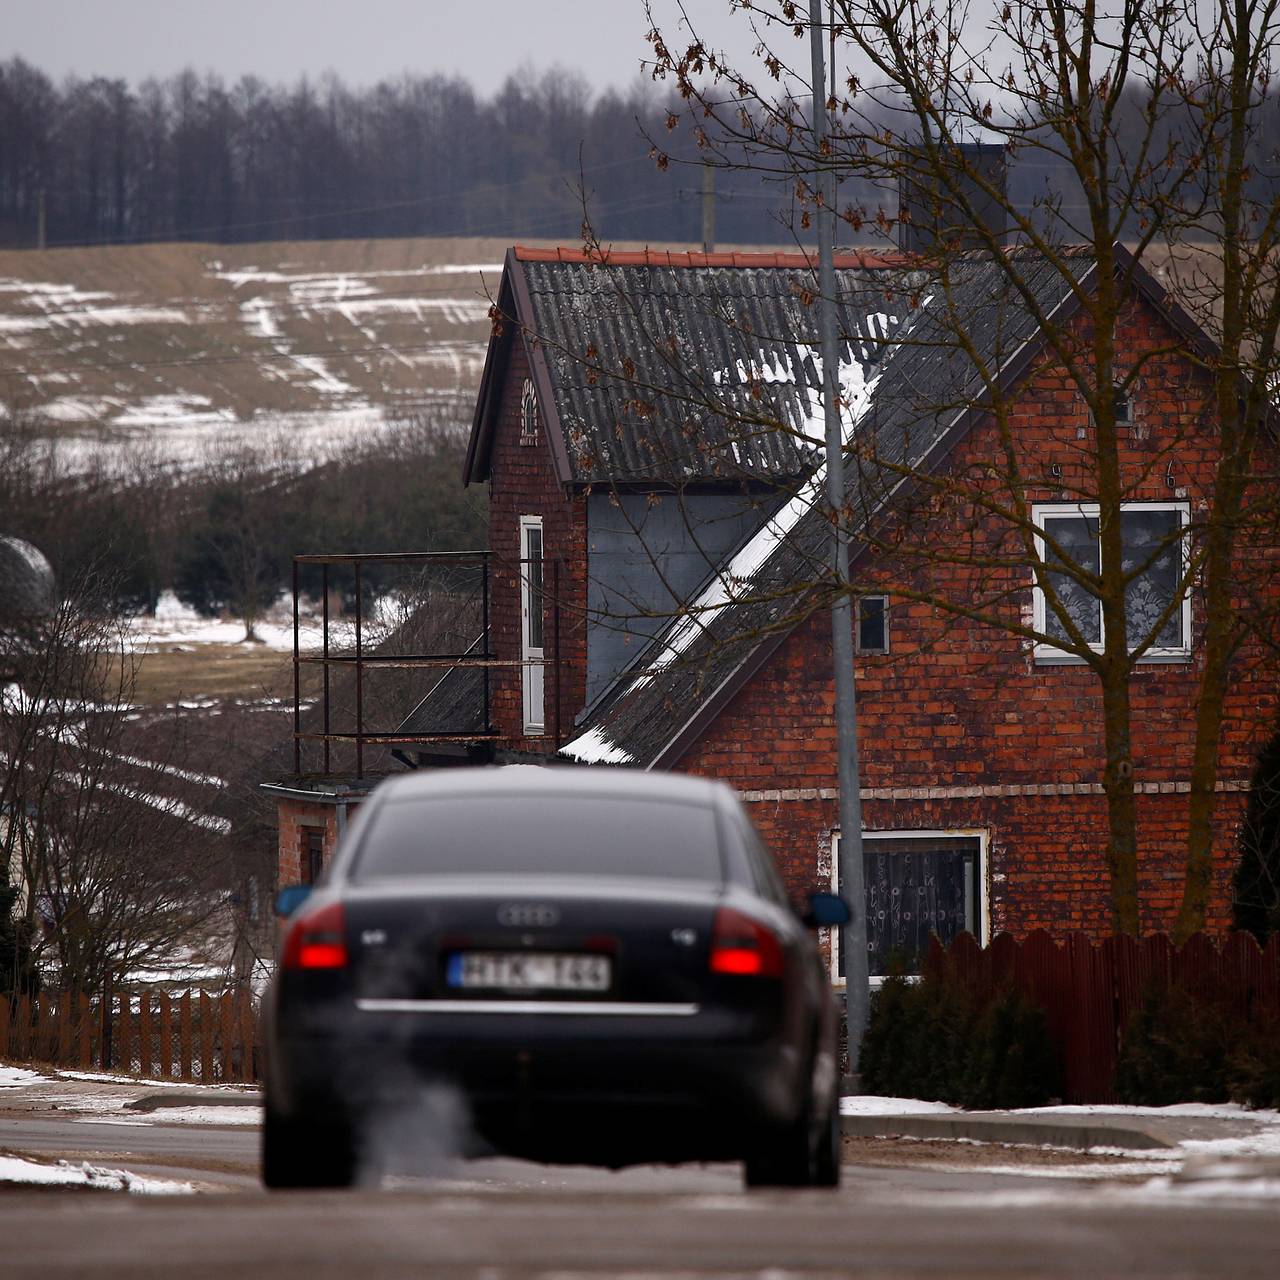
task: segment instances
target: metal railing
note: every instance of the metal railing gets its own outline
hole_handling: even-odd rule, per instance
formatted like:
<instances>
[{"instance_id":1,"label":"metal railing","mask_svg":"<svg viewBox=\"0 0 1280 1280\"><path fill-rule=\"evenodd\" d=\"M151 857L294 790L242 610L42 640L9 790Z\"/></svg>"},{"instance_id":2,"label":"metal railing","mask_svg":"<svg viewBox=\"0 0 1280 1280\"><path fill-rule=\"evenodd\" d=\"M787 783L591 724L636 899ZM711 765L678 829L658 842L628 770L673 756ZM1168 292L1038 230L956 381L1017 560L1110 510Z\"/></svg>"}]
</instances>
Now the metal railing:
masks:
<instances>
[{"instance_id":1,"label":"metal railing","mask_svg":"<svg viewBox=\"0 0 1280 1280\"><path fill-rule=\"evenodd\" d=\"M491 675L495 669L551 667L552 737L557 748L561 745L560 616L561 560L543 557L544 572L550 569L550 583L541 590L545 626L549 606L552 644L550 658L500 657L490 648L493 569L514 565L513 579L516 595L528 561L502 562L489 551L477 552L413 552L295 555L292 568L293 620L293 710L294 774L301 775L303 743L322 743L324 775L332 774L332 743L354 743L357 777L363 777L365 747L492 742L532 735L502 733L493 725ZM367 650L364 565L479 567L480 633L478 640L463 653L389 653ZM365 725L365 678L376 670L478 668L482 673L481 731L448 730L404 733L396 729L371 729ZM332 567L350 568L354 577L354 645L348 653L333 651L330 609ZM307 564L321 567L321 644L318 652L304 652L301 647L300 568ZM354 731L335 730L332 723L333 670L349 669L354 672ZM320 729L303 729L302 668L308 664L322 667ZM522 632L519 625L514 631L519 645Z\"/></svg>"}]
</instances>

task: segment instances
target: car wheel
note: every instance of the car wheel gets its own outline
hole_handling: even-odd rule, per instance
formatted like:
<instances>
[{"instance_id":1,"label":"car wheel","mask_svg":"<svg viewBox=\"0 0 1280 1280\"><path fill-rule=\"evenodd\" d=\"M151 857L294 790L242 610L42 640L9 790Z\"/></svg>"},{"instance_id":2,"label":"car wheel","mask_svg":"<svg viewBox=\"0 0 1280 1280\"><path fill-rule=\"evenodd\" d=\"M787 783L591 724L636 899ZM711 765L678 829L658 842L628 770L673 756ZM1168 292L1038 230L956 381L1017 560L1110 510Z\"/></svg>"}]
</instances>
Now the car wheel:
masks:
<instances>
[{"instance_id":1,"label":"car wheel","mask_svg":"<svg viewBox=\"0 0 1280 1280\"><path fill-rule=\"evenodd\" d=\"M798 1121L781 1132L775 1130L761 1135L756 1146L747 1156L744 1162L744 1182L748 1188L779 1187L801 1187L811 1185L812 1149L808 1117L809 1111L807 1106Z\"/></svg>"},{"instance_id":2,"label":"car wheel","mask_svg":"<svg viewBox=\"0 0 1280 1280\"><path fill-rule=\"evenodd\" d=\"M839 1094L835 1092L827 1109L827 1118L822 1131L818 1136L816 1150L814 1155L812 1184L817 1187L834 1188L839 1187L841 1174L842 1137L839 1106Z\"/></svg>"},{"instance_id":3,"label":"car wheel","mask_svg":"<svg viewBox=\"0 0 1280 1280\"><path fill-rule=\"evenodd\" d=\"M824 1119L820 1129L815 1129L812 1119L816 1102L811 1098L796 1122L786 1130L762 1138L758 1147L744 1161L744 1179L746 1187L838 1187L840 1179L841 1138L838 1094L833 1094L831 1101L823 1110Z\"/></svg>"},{"instance_id":4,"label":"car wheel","mask_svg":"<svg viewBox=\"0 0 1280 1280\"><path fill-rule=\"evenodd\" d=\"M264 1110L261 1147L261 1173L264 1186L271 1189L345 1187L353 1184L356 1170L354 1147L349 1129L342 1125L314 1123L304 1117L294 1118L283 1116L268 1104Z\"/></svg>"}]
</instances>

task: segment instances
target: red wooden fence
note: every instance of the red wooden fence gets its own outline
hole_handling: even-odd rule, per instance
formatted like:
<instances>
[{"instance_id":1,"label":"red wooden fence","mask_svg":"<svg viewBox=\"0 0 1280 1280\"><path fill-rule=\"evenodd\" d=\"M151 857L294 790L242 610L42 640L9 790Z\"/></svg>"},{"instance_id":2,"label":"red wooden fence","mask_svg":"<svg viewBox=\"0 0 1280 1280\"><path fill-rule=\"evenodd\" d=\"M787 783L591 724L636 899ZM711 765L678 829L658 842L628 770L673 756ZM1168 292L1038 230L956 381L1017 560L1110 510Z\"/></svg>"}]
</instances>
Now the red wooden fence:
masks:
<instances>
[{"instance_id":1,"label":"red wooden fence","mask_svg":"<svg viewBox=\"0 0 1280 1280\"><path fill-rule=\"evenodd\" d=\"M261 1060L254 1006L248 991L215 994L186 992L177 997L164 992L114 993L106 998L67 992L43 993L38 997L0 997L0 1061L44 1064L75 1069L132 1074L151 1079L214 1082L248 1082L257 1079Z\"/></svg>"},{"instance_id":2,"label":"red wooden fence","mask_svg":"<svg viewBox=\"0 0 1280 1280\"><path fill-rule=\"evenodd\" d=\"M1119 935L1096 942L1079 933L1057 942L1045 932L1034 932L1021 942L1007 934L997 935L984 950L970 934L962 934L945 950L935 941L934 960L941 952L949 957L961 982L983 996L1011 983L1045 1010L1051 1034L1061 1055L1067 1102L1098 1103L1115 1101L1114 1076L1121 1034L1150 987L1173 985L1233 1008L1246 1017L1280 1017L1280 935L1273 935L1261 950L1250 933L1233 933L1220 945L1199 933L1178 949L1163 933L1140 939Z\"/></svg>"}]
</instances>

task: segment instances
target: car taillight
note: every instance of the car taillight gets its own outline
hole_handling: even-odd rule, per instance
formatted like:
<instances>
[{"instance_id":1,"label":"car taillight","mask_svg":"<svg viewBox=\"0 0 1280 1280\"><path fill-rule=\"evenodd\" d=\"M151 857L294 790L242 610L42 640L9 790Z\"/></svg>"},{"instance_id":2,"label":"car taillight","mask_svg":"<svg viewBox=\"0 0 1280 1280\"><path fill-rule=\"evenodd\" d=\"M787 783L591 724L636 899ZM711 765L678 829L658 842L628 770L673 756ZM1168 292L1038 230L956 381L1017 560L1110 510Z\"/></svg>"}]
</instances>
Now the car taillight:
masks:
<instances>
[{"instance_id":1,"label":"car taillight","mask_svg":"<svg viewBox=\"0 0 1280 1280\"><path fill-rule=\"evenodd\" d=\"M774 933L758 921L736 910L726 907L719 910L715 919L710 956L710 971L720 974L777 977L782 976L783 962L781 945Z\"/></svg>"},{"instance_id":2,"label":"car taillight","mask_svg":"<svg viewBox=\"0 0 1280 1280\"><path fill-rule=\"evenodd\" d=\"M340 903L333 903L300 918L293 924L286 939L281 962L282 969L337 969L346 967L348 957L345 936L344 912Z\"/></svg>"}]
</instances>

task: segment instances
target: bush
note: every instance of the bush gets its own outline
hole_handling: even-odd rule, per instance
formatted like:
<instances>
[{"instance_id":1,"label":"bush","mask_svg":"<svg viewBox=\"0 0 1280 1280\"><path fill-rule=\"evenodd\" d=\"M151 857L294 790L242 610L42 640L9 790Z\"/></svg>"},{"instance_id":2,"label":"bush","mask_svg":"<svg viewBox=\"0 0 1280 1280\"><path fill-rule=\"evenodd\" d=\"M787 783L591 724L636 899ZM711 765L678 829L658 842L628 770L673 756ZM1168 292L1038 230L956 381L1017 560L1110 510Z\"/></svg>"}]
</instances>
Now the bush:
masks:
<instances>
[{"instance_id":1,"label":"bush","mask_svg":"<svg viewBox=\"0 0 1280 1280\"><path fill-rule=\"evenodd\" d=\"M1228 1101L1225 1032L1219 1012L1179 988L1163 987L1149 990L1124 1030L1116 1070L1116 1091L1123 1102L1141 1105L1162 1106L1188 1101L1219 1102Z\"/></svg>"},{"instance_id":2,"label":"bush","mask_svg":"<svg viewBox=\"0 0 1280 1280\"><path fill-rule=\"evenodd\" d=\"M900 970L889 975L874 997L860 1056L861 1081L869 1093L934 1100L974 1108L996 1108L1039 1105L1059 1094L1058 1074L1044 1012L1016 990L1005 987L980 1000L960 982L949 960L934 955L919 980L912 983Z\"/></svg>"},{"instance_id":3,"label":"bush","mask_svg":"<svg viewBox=\"0 0 1280 1280\"><path fill-rule=\"evenodd\" d=\"M1257 758L1251 779L1248 803L1240 839L1241 857L1233 879L1232 907L1234 928L1251 931L1262 946L1270 935L1280 929L1280 731L1263 746Z\"/></svg>"},{"instance_id":4,"label":"bush","mask_svg":"<svg viewBox=\"0 0 1280 1280\"><path fill-rule=\"evenodd\" d=\"M1044 1010L1016 989L1006 988L980 1013L972 1038L962 1090L962 1103L968 1107L1005 1109L1037 1106L1061 1094L1058 1061L1052 1046Z\"/></svg>"},{"instance_id":5,"label":"bush","mask_svg":"<svg viewBox=\"0 0 1280 1280\"><path fill-rule=\"evenodd\" d=\"M1274 1017L1262 1026L1256 1027L1232 1055L1229 1085L1232 1098L1250 1107L1280 1109L1280 1019Z\"/></svg>"},{"instance_id":6,"label":"bush","mask_svg":"<svg viewBox=\"0 0 1280 1280\"><path fill-rule=\"evenodd\" d=\"M1152 986L1124 1029L1116 1069L1116 1092L1124 1103L1162 1107L1183 1102L1219 1103L1233 1101L1256 1107L1280 1106L1280 1027L1275 1020L1251 1020L1221 1002L1176 986Z\"/></svg>"}]
</instances>

